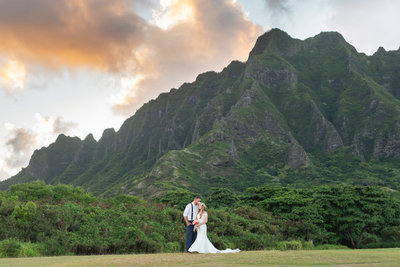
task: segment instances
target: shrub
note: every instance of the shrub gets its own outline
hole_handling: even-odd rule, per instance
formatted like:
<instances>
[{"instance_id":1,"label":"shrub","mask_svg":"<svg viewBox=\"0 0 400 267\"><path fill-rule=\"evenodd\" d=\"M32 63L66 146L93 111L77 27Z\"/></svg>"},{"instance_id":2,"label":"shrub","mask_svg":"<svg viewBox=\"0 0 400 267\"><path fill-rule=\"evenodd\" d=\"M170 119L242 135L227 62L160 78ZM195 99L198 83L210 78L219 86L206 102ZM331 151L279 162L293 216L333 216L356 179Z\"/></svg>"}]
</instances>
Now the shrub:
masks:
<instances>
[{"instance_id":1,"label":"shrub","mask_svg":"<svg viewBox=\"0 0 400 267\"><path fill-rule=\"evenodd\" d=\"M193 194L186 190L171 191L156 202L147 202L134 196L122 195L111 198L98 198L86 193L82 189L62 185L52 186L36 182L31 184L23 184L12 187L4 193L0 193L0 241L0 257L18 257L44 255L140 253L171 252L183 251L185 244L185 227L183 223L182 212L185 205L193 199ZM351 245L338 227L338 219L343 219L342 209L335 208L334 203L339 203L342 187L333 186L326 186L312 189L270 188L265 187L248 190L248 195L241 197L240 207L209 208L208 212L210 219L207 225L210 241L219 249L228 248L246 250L278 249L283 250L312 249L347 249L345 246L332 245L314 246L327 243ZM372 192L377 203L392 201L394 206L384 210L393 215L388 217L386 223L366 231L355 240L361 248L392 247L400 246L400 230L399 226L400 208L396 206L397 200L388 198L385 194L377 194L376 188L363 188L349 187L349 192L344 196L356 201L358 197L354 199L353 195L357 193L365 198ZM269 202L268 210L264 210L256 205L273 196L275 202ZM214 190L214 200L224 200L222 196L226 189L220 191ZM316 210L314 201L309 201L310 198L319 199L320 206ZM302 201L295 199L299 195L303 196ZM285 211L288 206L291 210Z\"/></svg>"},{"instance_id":2,"label":"shrub","mask_svg":"<svg viewBox=\"0 0 400 267\"><path fill-rule=\"evenodd\" d=\"M106 201L114 205L123 204L131 204L144 203L144 201L139 198L138 197L124 194L123 194L116 196L107 200Z\"/></svg>"},{"instance_id":3,"label":"shrub","mask_svg":"<svg viewBox=\"0 0 400 267\"><path fill-rule=\"evenodd\" d=\"M284 251L289 250L301 250L303 246L301 241L291 240L293 241L282 241L277 244L277 249Z\"/></svg>"},{"instance_id":4,"label":"shrub","mask_svg":"<svg viewBox=\"0 0 400 267\"><path fill-rule=\"evenodd\" d=\"M210 240L217 249L223 249L228 246L227 245L225 241L222 236L218 235L214 233L209 232L208 235L209 240Z\"/></svg>"},{"instance_id":5,"label":"shrub","mask_svg":"<svg viewBox=\"0 0 400 267\"><path fill-rule=\"evenodd\" d=\"M45 255L54 256L71 254L73 253L69 252L68 254L68 246L63 245L58 239L60 237L55 236L54 238L48 239L44 242L45 254Z\"/></svg>"},{"instance_id":6,"label":"shrub","mask_svg":"<svg viewBox=\"0 0 400 267\"><path fill-rule=\"evenodd\" d=\"M4 257L18 257L19 254L21 249L21 245L20 242L14 239L7 239L9 240L4 240L0 242L0 252L3 258Z\"/></svg>"},{"instance_id":7,"label":"shrub","mask_svg":"<svg viewBox=\"0 0 400 267\"><path fill-rule=\"evenodd\" d=\"M264 242L265 240L260 236L256 234L250 233L246 233L246 231L242 237L241 237L243 249L248 250L262 250L264 247Z\"/></svg>"},{"instance_id":8,"label":"shrub","mask_svg":"<svg viewBox=\"0 0 400 267\"><path fill-rule=\"evenodd\" d=\"M37 209L37 207L35 203L31 201L28 201L23 207L21 206L16 206L13 211L12 216L16 219L20 221L28 221L32 219L36 213Z\"/></svg>"},{"instance_id":9,"label":"shrub","mask_svg":"<svg viewBox=\"0 0 400 267\"><path fill-rule=\"evenodd\" d=\"M343 249L349 249L348 247L343 245L329 244L325 244L317 246L314 248L317 250L326 250Z\"/></svg>"},{"instance_id":10,"label":"shrub","mask_svg":"<svg viewBox=\"0 0 400 267\"><path fill-rule=\"evenodd\" d=\"M302 244L302 248L305 250L311 250L315 248L315 247L312 240L310 241L304 241Z\"/></svg>"},{"instance_id":11,"label":"shrub","mask_svg":"<svg viewBox=\"0 0 400 267\"><path fill-rule=\"evenodd\" d=\"M398 241L396 242L377 242L366 244L361 246L361 248L367 249L378 248L399 248L400 246L400 242Z\"/></svg>"},{"instance_id":12,"label":"shrub","mask_svg":"<svg viewBox=\"0 0 400 267\"><path fill-rule=\"evenodd\" d=\"M211 192L207 199L208 206L211 206L215 208L224 207L232 207L236 206L239 200L237 197L235 192L228 188L216 187L214 187L210 189Z\"/></svg>"},{"instance_id":13,"label":"shrub","mask_svg":"<svg viewBox=\"0 0 400 267\"><path fill-rule=\"evenodd\" d=\"M164 203L177 208L181 210L183 210L187 204L191 202L196 194L187 190L183 189L177 189L173 191L167 191L164 196L155 198L153 199L155 202L159 202Z\"/></svg>"},{"instance_id":14,"label":"shrub","mask_svg":"<svg viewBox=\"0 0 400 267\"><path fill-rule=\"evenodd\" d=\"M34 243L25 242L21 242L17 240L13 239L7 239L0 242L0 257L30 257L39 256L43 255L44 249L44 245L39 243L33 244Z\"/></svg>"},{"instance_id":15,"label":"shrub","mask_svg":"<svg viewBox=\"0 0 400 267\"><path fill-rule=\"evenodd\" d=\"M181 250L181 244L178 242L167 242L165 245L165 252L180 252Z\"/></svg>"},{"instance_id":16,"label":"shrub","mask_svg":"<svg viewBox=\"0 0 400 267\"><path fill-rule=\"evenodd\" d=\"M45 251L45 247L43 244L39 243L22 242L21 245L21 250L19 255L17 256L20 257L33 257L40 256L44 255Z\"/></svg>"}]
</instances>

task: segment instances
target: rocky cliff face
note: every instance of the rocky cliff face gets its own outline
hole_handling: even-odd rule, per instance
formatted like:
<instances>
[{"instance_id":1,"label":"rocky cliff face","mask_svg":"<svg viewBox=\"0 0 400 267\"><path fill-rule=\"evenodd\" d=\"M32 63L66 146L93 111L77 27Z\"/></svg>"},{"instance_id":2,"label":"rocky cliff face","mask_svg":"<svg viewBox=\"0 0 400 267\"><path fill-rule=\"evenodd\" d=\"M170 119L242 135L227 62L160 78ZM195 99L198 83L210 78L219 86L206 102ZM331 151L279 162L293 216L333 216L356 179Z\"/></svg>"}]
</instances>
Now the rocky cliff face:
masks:
<instances>
[{"instance_id":1,"label":"rocky cliff face","mask_svg":"<svg viewBox=\"0 0 400 267\"><path fill-rule=\"evenodd\" d=\"M400 159L400 52L379 50L372 56L361 55L336 32L323 33L303 41L292 38L281 30L274 29L259 37L246 63L234 61L220 73L210 72L199 75L195 82L183 85L147 103L125 122L117 132L107 128L98 142L90 135L84 140L60 135L54 144L34 152L28 166L15 176L1 183L2 189L14 183L39 179L52 183L70 183L83 186L97 194L131 193L152 196L172 188L179 187L205 192L212 186L227 186L237 190L265 183L278 184L301 184L334 182L339 179L330 168L342 169L336 156L357 158L360 163L352 171L358 168L366 168L362 163L387 165ZM375 167L371 167L368 183L379 180L382 184L390 183L375 173ZM390 186L395 187L392 182L397 179L398 169L394 168ZM361 183L352 178L349 170L346 182Z\"/></svg>"}]
</instances>

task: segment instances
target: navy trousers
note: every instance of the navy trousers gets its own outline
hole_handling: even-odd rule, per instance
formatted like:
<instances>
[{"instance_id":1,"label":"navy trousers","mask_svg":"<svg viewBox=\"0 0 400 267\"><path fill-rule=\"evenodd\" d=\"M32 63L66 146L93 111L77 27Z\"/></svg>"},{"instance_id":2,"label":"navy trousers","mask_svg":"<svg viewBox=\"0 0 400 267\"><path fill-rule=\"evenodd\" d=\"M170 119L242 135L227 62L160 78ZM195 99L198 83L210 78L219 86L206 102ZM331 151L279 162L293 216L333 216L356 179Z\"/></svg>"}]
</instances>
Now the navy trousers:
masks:
<instances>
[{"instance_id":1,"label":"navy trousers","mask_svg":"<svg viewBox=\"0 0 400 267\"><path fill-rule=\"evenodd\" d=\"M192 225L186 226L186 251L190 250L189 249L196 239L197 235L197 231L194 231L194 225L190 224ZM189 220L189 223L191 223L193 222Z\"/></svg>"}]
</instances>

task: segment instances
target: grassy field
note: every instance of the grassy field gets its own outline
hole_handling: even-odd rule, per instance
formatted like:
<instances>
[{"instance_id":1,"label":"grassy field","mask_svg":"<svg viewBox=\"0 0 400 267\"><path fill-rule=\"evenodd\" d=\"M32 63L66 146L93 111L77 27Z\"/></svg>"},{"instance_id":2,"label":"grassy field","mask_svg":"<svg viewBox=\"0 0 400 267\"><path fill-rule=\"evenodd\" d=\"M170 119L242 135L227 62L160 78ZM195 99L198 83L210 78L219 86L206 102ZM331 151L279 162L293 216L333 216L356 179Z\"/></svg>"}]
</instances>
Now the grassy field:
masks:
<instances>
[{"instance_id":1,"label":"grassy field","mask_svg":"<svg viewBox=\"0 0 400 267\"><path fill-rule=\"evenodd\" d=\"M219 254L213 255L176 253L174 254L149 254L127 255L84 256L37 257L35 258L12 258L0 259L0 266L4 267L8 266L12 267L21 266L39 267L52 266L58 267L77 266L93 266L97 267L108 266L193 266L400 266L400 249L375 249L373 250L328 250L282 251L249 251L232 254Z\"/></svg>"}]
</instances>

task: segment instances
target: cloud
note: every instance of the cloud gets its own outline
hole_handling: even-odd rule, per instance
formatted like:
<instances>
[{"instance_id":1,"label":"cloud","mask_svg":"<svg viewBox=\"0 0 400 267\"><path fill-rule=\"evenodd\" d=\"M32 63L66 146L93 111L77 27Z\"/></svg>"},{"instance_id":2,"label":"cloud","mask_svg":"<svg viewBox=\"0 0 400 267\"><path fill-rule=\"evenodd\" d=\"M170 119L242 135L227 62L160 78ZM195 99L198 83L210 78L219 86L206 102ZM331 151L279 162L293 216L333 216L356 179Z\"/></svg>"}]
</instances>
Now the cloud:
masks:
<instances>
[{"instance_id":1,"label":"cloud","mask_svg":"<svg viewBox=\"0 0 400 267\"><path fill-rule=\"evenodd\" d=\"M69 134L74 129L78 128L78 124L76 122L64 120L63 116L43 116L39 113L35 113L33 117L34 117L36 123L31 127L32 131L36 133L38 137L38 143L42 144L46 144L50 140L62 133L65 134Z\"/></svg>"},{"instance_id":2,"label":"cloud","mask_svg":"<svg viewBox=\"0 0 400 267\"><path fill-rule=\"evenodd\" d=\"M337 31L341 33L347 41L356 47L358 51L364 52L368 54L372 54L381 46L388 50L393 50L399 48L400 32L397 28L400 23L400 1L386 0L322 0L318 1L306 0L302 1L286 0L264 0L265 6L264 14L265 23L274 28L276 27L281 28L288 32L292 37L304 39L317 34L323 31Z\"/></svg>"},{"instance_id":3,"label":"cloud","mask_svg":"<svg viewBox=\"0 0 400 267\"><path fill-rule=\"evenodd\" d=\"M76 128L78 125L77 123L70 121L64 121L62 117L56 117L53 124L53 133L55 134L68 133L72 128Z\"/></svg>"},{"instance_id":4,"label":"cloud","mask_svg":"<svg viewBox=\"0 0 400 267\"><path fill-rule=\"evenodd\" d=\"M160 92L167 91L185 81L193 80L198 73L211 69L218 70L234 59L244 60L256 39L264 29L248 20L239 4L231 0L161 0L158 4L154 1L112 0L35 0L34 6L31 0L0 0L0 35L3 39L0 43L0 55L5 55L23 63L28 73L39 64L52 70L66 67L71 70L78 68L93 68L113 74L114 80L137 80L130 89L117 87L114 98L119 100L112 103L113 109L117 114L130 115L146 101L157 96ZM151 10L151 18L144 19L139 15L137 10Z\"/></svg>"},{"instance_id":5,"label":"cloud","mask_svg":"<svg viewBox=\"0 0 400 267\"><path fill-rule=\"evenodd\" d=\"M3 166L5 166L3 161L0 158L0 181L4 179L5 178L11 177L10 176L9 172L5 170Z\"/></svg>"},{"instance_id":6,"label":"cloud","mask_svg":"<svg viewBox=\"0 0 400 267\"><path fill-rule=\"evenodd\" d=\"M38 87L59 73L84 69L99 71L110 77L110 83L116 92L110 96L109 105L115 113L124 116L130 115L145 102L170 89L195 78L199 73L210 70L220 70L232 60L245 60L256 39L264 31L261 27L248 20L239 3L232 0L136 0L35 0L33 5L32 0L0 0L0 69L4 69L0 89L7 83L7 88ZM0 173L15 174L21 166L27 164L32 151L53 141L58 133L70 131L78 125L58 117L35 114L36 124L22 127L9 127L6 143L0 144ZM17 90L5 89L12 93ZM26 134L17 133L16 129ZM30 143L27 138L31 134ZM21 148L17 154L15 149Z\"/></svg>"},{"instance_id":7,"label":"cloud","mask_svg":"<svg viewBox=\"0 0 400 267\"><path fill-rule=\"evenodd\" d=\"M153 27L151 33L147 36L146 45L136 51L138 80L119 102L114 104L113 109L118 114L131 115L143 102L155 97L161 92L180 85L184 82L193 80L199 73L210 70L220 70L234 59L245 60L257 37L262 33L263 29L259 26L254 24L247 19L240 5L230 0L213 1L209 0L184 0L179 1L170 1L169 5L165 5L159 10L154 12L153 22L161 27ZM186 10L183 16L182 10Z\"/></svg>"},{"instance_id":8,"label":"cloud","mask_svg":"<svg viewBox=\"0 0 400 267\"><path fill-rule=\"evenodd\" d=\"M73 129L77 128L78 124L74 122L64 120L62 117L46 116L45 117L38 113L34 114L35 123L32 125L17 126L11 123L5 123L5 128L7 132L5 137L6 141L2 144L0 144L0 180L4 179L16 174L23 166L26 166L34 150L46 145L55 140L59 133L63 133L67 134Z\"/></svg>"},{"instance_id":9,"label":"cloud","mask_svg":"<svg viewBox=\"0 0 400 267\"><path fill-rule=\"evenodd\" d=\"M288 12L290 9L290 5L288 0L265 0L266 3L269 9L270 8L272 10L276 12Z\"/></svg>"},{"instance_id":10,"label":"cloud","mask_svg":"<svg viewBox=\"0 0 400 267\"><path fill-rule=\"evenodd\" d=\"M62 0L58 1L50 0L35 0L34 4L29 0L0 0L0 35L2 39L0 46L0 52L12 55L21 61L33 61L53 67L66 66L95 66L99 68L111 70L123 67L121 59L127 56L141 44L147 23L134 12L134 2L127 0Z\"/></svg>"},{"instance_id":11,"label":"cloud","mask_svg":"<svg viewBox=\"0 0 400 267\"><path fill-rule=\"evenodd\" d=\"M0 88L5 88L6 92L11 93L19 90L23 88L25 83L25 78L26 74L25 67L22 63L15 60L8 60L10 61L2 62L0 60Z\"/></svg>"},{"instance_id":12,"label":"cloud","mask_svg":"<svg viewBox=\"0 0 400 267\"><path fill-rule=\"evenodd\" d=\"M348 41L356 46L358 50L371 54L375 52L381 45L388 50L394 50L398 48L400 44L400 32L397 28L400 23L400 16L398 15L400 11L400 1L384 0L369 0L371 1L355 0L348 1L340 0L328 0L328 5L331 10L332 15L327 22L329 27L337 31L341 32Z\"/></svg>"},{"instance_id":13,"label":"cloud","mask_svg":"<svg viewBox=\"0 0 400 267\"><path fill-rule=\"evenodd\" d=\"M0 160L0 173L8 176L0 176L0 178L6 178L12 176L9 174L15 174L20 167L28 162L31 154L37 143L37 135L32 131L28 129L15 127L14 125L8 124L10 137L5 143L5 147L0 150L2 153Z\"/></svg>"},{"instance_id":14,"label":"cloud","mask_svg":"<svg viewBox=\"0 0 400 267\"><path fill-rule=\"evenodd\" d=\"M17 128L12 131L13 132L12 136L8 141L7 139L6 145L11 147L13 152L18 154L26 152L30 150L36 143L36 135L31 131L27 129L21 128Z\"/></svg>"}]
</instances>

